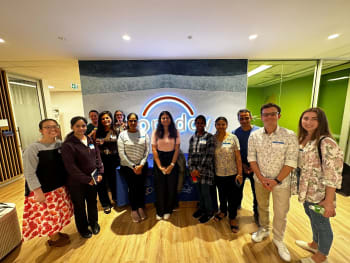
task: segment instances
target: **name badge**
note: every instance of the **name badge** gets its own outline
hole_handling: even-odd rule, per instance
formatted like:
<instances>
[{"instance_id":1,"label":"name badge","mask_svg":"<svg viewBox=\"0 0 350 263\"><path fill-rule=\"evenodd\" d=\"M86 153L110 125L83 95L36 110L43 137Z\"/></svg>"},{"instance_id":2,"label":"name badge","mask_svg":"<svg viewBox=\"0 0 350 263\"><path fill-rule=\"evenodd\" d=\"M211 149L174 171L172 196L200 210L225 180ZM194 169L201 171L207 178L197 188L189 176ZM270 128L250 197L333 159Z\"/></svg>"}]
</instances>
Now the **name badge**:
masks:
<instances>
[{"instance_id":1,"label":"name badge","mask_svg":"<svg viewBox=\"0 0 350 263\"><path fill-rule=\"evenodd\" d=\"M202 144L206 144L206 140L202 139L204 140L200 140L199 143Z\"/></svg>"},{"instance_id":2,"label":"name badge","mask_svg":"<svg viewBox=\"0 0 350 263\"><path fill-rule=\"evenodd\" d=\"M231 143L227 142L223 142L223 147L227 147L225 148L231 147Z\"/></svg>"},{"instance_id":3,"label":"name badge","mask_svg":"<svg viewBox=\"0 0 350 263\"><path fill-rule=\"evenodd\" d=\"M93 144L89 144L89 148L92 150L95 149L95 148Z\"/></svg>"},{"instance_id":4,"label":"name badge","mask_svg":"<svg viewBox=\"0 0 350 263\"><path fill-rule=\"evenodd\" d=\"M272 141L272 143L279 144L286 144L284 142L280 141Z\"/></svg>"}]
</instances>

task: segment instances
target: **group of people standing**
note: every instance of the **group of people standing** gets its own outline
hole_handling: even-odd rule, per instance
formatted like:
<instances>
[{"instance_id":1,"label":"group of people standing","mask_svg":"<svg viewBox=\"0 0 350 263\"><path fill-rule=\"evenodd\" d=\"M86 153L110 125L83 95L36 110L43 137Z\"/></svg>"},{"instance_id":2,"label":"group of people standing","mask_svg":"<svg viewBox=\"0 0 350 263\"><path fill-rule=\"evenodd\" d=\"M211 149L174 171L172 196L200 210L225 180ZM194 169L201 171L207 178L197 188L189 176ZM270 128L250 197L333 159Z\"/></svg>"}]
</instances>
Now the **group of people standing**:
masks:
<instances>
[{"instance_id":1,"label":"group of people standing","mask_svg":"<svg viewBox=\"0 0 350 263\"><path fill-rule=\"evenodd\" d=\"M241 205L244 182L248 178L252 187L254 219L259 228L252 236L253 242L260 242L269 235L269 201L271 192L273 199L273 241L282 259L286 261L291 261L290 253L283 242L291 193L297 188L299 201L304 203L305 212L310 219L313 236L312 242L296 241L297 245L315 254L311 257L302 260L302 262L326 262L332 242L332 233L329 217L335 216L335 189L340 188L343 159L343 154L332 137L325 114L320 108L311 108L302 113L299 123L299 131L298 138L292 131L278 126L278 121L281 116L281 109L278 105L270 103L261 107L262 128L251 125L252 116L249 110L243 109L238 112L240 127L231 133L227 131L228 123L226 117L218 117L215 122L216 134L212 135L205 130L206 118L202 115L197 116L195 120L196 131L190 139L188 155L188 168L199 195L199 205L193 216L203 223L213 219L219 222L228 215L231 231L236 234L239 230L238 211ZM72 132L67 135L63 143L55 138L59 135L59 125L55 120L47 119L40 122L39 127L42 137L39 141L29 146L24 155L24 173L26 180L26 193L23 226L23 237L28 239L38 236L49 236L48 244L52 246L61 246L69 243L68 235L61 233L62 228L69 223L74 210L76 226L82 237L87 238L99 233L97 206L97 193L105 214L111 213L112 203L107 190L111 190L112 200L116 200L116 169L120 164L120 173L128 183L132 222L139 222L147 218L145 208L145 182L148 169L147 159L151 144L154 161L153 170L156 195L156 220L169 219L177 204L177 191L179 166L177 161L180 153L180 135L170 112L162 111L159 115L157 128L153 131L151 141L147 134L138 128L138 115L132 112L128 115L126 121L123 112L119 110L113 115L108 111L98 112L93 110L88 114L93 123L88 125L85 117L74 117L71 121ZM319 214L309 208L316 204L324 206L325 214ZM291 172L298 167L297 184L291 183ZM219 208L217 202L217 189L219 198Z\"/></svg>"}]
</instances>

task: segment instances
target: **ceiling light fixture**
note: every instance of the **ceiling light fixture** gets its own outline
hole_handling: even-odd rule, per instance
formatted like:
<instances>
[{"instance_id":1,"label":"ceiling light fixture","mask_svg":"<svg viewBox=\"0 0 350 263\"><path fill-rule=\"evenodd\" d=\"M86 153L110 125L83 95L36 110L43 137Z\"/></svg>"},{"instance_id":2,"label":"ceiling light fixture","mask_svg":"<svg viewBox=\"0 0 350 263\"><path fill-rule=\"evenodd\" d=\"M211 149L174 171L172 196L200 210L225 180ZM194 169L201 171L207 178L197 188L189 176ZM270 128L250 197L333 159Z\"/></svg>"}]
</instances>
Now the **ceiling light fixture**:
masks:
<instances>
[{"instance_id":1,"label":"ceiling light fixture","mask_svg":"<svg viewBox=\"0 0 350 263\"><path fill-rule=\"evenodd\" d=\"M126 34L122 36L123 40L128 41L132 40L130 39L132 38L128 35Z\"/></svg>"},{"instance_id":2,"label":"ceiling light fixture","mask_svg":"<svg viewBox=\"0 0 350 263\"><path fill-rule=\"evenodd\" d=\"M49 85L48 86L49 89L54 89L56 87Z\"/></svg>"},{"instance_id":3,"label":"ceiling light fixture","mask_svg":"<svg viewBox=\"0 0 350 263\"><path fill-rule=\"evenodd\" d=\"M249 73L248 71L248 75L247 73L248 77L250 77L263 71L273 66L271 65L262 65L258 67L253 70L252 69Z\"/></svg>"},{"instance_id":4,"label":"ceiling light fixture","mask_svg":"<svg viewBox=\"0 0 350 263\"><path fill-rule=\"evenodd\" d=\"M256 34L251 35L249 36L249 40L253 40L257 38L259 36Z\"/></svg>"},{"instance_id":5,"label":"ceiling light fixture","mask_svg":"<svg viewBox=\"0 0 350 263\"><path fill-rule=\"evenodd\" d=\"M4 39L0 38L0 43L4 43L6 41Z\"/></svg>"},{"instance_id":6,"label":"ceiling light fixture","mask_svg":"<svg viewBox=\"0 0 350 263\"><path fill-rule=\"evenodd\" d=\"M331 79L327 80L329 81L335 81L345 79L349 79L350 77L349 76L346 76L337 78Z\"/></svg>"},{"instance_id":7,"label":"ceiling light fixture","mask_svg":"<svg viewBox=\"0 0 350 263\"><path fill-rule=\"evenodd\" d=\"M329 36L328 37L329 41L330 39L334 39L340 36L338 35L340 34L333 34Z\"/></svg>"}]
</instances>

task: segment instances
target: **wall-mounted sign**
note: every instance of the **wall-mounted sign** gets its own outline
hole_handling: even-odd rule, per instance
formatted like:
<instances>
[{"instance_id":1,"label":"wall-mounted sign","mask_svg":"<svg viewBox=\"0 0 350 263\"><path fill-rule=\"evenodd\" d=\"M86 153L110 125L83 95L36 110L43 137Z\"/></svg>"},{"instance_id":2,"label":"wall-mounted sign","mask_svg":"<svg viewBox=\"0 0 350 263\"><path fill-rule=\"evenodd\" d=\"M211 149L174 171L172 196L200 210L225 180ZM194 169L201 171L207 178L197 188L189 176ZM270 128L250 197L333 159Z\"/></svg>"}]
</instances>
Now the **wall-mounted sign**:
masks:
<instances>
[{"instance_id":1,"label":"wall-mounted sign","mask_svg":"<svg viewBox=\"0 0 350 263\"><path fill-rule=\"evenodd\" d=\"M73 83L71 83L71 88L75 90L78 90L79 84Z\"/></svg>"}]
</instances>

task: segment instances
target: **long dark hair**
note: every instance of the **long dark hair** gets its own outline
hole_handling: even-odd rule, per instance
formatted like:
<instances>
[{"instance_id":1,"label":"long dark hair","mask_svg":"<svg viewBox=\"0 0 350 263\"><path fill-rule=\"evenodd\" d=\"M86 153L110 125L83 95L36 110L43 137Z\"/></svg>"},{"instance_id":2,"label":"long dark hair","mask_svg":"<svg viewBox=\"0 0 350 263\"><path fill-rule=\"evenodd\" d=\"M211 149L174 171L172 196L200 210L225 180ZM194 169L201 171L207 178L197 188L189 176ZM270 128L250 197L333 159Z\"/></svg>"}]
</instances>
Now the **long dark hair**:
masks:
<instances>
[{"instance_id":1,"label":"long dark hair","mask_svg":"<svg viewBox=\"0 0 350 263\"><path fill-rule=\"evenodd\" d=\"M157 138L163 138L164 136L164 127L161 123L161 117L164 115L168 115L171 121L169 127L168 126L169 134L169 138L177 138L177 130L174 123L173 118L169 111L162 111L159 115L158 122L156 130L156 134Z\"/></svg>"},{"instance_id":2,"label":"long dark hair","mask_svg":"<svg viewBox=\"0 0 350 263\"><path fill-rule=\"evenodd\" d=\"M321 108L317 107L315 108L310 108L304 111L301 115L301 116L299 120L298 133L298 140L300 144L303 140L304 140L308 133L307 132L302 126L302 120L305 113L310 112L315 112L317 116L318 124L318 126L312 135L311 140L316 140L317 145L319 141L321 136L325 136L333 138L333 137L330 131L327 118L325 113Z\"/></svg>"},{"instance_id":3,"label":"long dark hair","mask_svg":"<svg viewBox=\"0 0 350 263\"><path fill-rule=\"evenodd\" d=\"M110 118L111 119L110 130L113 130L113 125L114 125L113 121L113 117L111 112L109 111L104 111L100 113L98 117L98 127L96 133L96 138L101 138L106 136L105 126L102 123L102 117L107 114Z\"/></svg>"}]
</instances>

